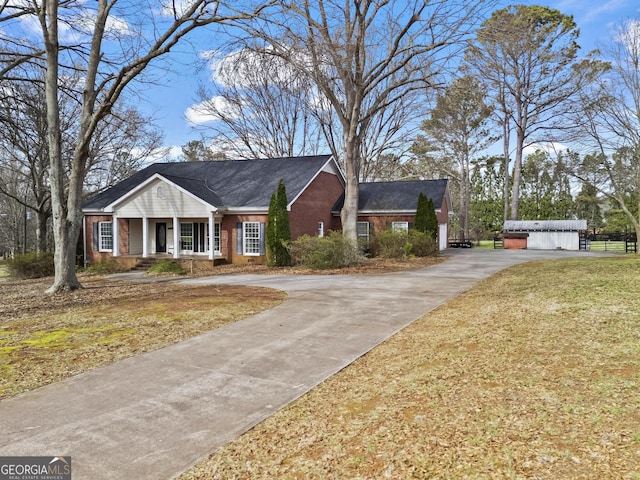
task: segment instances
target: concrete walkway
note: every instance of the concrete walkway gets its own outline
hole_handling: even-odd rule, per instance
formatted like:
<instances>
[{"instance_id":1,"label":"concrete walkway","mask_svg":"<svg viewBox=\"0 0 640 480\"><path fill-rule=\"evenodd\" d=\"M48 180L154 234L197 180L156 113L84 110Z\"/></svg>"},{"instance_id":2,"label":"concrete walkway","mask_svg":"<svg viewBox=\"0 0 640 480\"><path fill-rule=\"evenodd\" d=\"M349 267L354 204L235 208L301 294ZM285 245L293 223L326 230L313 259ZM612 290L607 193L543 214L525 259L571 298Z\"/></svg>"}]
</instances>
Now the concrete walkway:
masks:
<instances>
[{"instance_id":1,"label":"concrete walkway","mask_svg":"<svg viewBox=\"0 0 640 480\"><path fill-rule=\"evenodd\" d=\"M274 275L220 276L186 280L194 284L235 284L265 286L286 290L290 299L274 309L175 345L125 360L0 402L0 455L71 455L73 480L130 479L167 479L179 474L230 440L238 436L341 369L419 317L503 268L530 260L591 255L583 252L492 251L467 249L448 252L449 260L436 266L414 271L372 276Z\"/></svg>"}]
</instances>

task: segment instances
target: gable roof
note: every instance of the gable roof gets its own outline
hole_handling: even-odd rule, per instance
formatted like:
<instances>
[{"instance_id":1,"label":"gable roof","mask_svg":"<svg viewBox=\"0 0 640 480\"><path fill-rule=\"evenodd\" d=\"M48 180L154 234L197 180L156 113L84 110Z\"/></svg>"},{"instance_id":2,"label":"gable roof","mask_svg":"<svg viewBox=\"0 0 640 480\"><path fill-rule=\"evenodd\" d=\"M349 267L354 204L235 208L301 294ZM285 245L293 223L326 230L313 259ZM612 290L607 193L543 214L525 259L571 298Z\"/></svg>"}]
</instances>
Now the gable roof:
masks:
<instances>
[{"instance_id":1,"label":"gable roof","mask_svg":"<svg viewBox=\"0 0 640 480\"><path fill-rule=\"evenodd\" d=\"M90 199L82 206L85 211L101 211L107 207L116 203L130 192L154 176L159 176L187 191L210 205L221 207L256 207L267 208L270 202L271 196L277 189L281 178L284 182L289 200L295 199L332 159L331 155L274 158L251 160L233 160L194 162L155 163Z\"/></svg>"},{"instance_id":2,"label":"gable roof","mask_svg":"<svg viewBox=\"0 0 640 480\"><path fill-rule=\"evenodd\" d=\"M559 232L587 230L587 220L582 220L505 220L503 228L504 231L515 232L538 231L545 232Z\"/></svg>"},{"instance_id":3,"label":"gable roof","mask_svg":"<svg viewBox=\"0 0 640 480\"><path fill-rule=\"evenodd\" d=\"M362 213L385 212L415 212L417 208L418 197L421 192L429 199L433 201L435 209L438 210L442 208L442 203L448 193L447 187L448 179L439 179L437 180L419 180L361 183L359 191L359 200L358 211ZM334 212L341 210L344 203L344 194L333 207Z\"/></svg>"}]
</instances>

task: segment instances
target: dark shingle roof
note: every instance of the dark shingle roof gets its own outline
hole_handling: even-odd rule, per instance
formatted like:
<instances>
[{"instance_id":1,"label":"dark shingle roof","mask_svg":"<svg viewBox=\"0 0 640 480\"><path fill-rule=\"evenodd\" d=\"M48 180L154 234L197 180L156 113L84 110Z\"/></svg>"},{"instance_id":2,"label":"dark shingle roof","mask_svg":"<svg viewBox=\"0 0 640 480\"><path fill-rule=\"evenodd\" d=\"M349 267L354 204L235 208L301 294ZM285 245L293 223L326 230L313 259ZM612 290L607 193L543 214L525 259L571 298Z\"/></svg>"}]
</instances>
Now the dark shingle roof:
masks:
<instances>
[{"instance_id":1,"label":"dark shingle roof","mask_svg":"<svg viewBox=\"0 0 640 480\"><path fill-rule=\"evenodd\" d=\"M428 198L433 201L435 209L440 209L445 196L448 180L444 179L434 180L398 181L365 183L360 184L358 210L362 212L377 211L381 212L416 211L418 198L421 192ZM344 202L344 194L334 206L333 211L340 211Z\"/></svg>"},{"instance_id":2,"label":"dark shingle roof","mask_svg":"<svg viewBox=\"0 0 640 480\"><path fill-rule=\"evenodd\" d=\"M82 208L86 210L100 210L110 205L127 193L156 174L160 175L208 203L215 206L238 207L268 207L272 193L276 192L280 179L283 179L289 200L295 198L331 158L330 154L318 156L276 158L253 160L233 160L197 162L156 163L138 172L86 202Z\"/></svg>"}]
</instances>

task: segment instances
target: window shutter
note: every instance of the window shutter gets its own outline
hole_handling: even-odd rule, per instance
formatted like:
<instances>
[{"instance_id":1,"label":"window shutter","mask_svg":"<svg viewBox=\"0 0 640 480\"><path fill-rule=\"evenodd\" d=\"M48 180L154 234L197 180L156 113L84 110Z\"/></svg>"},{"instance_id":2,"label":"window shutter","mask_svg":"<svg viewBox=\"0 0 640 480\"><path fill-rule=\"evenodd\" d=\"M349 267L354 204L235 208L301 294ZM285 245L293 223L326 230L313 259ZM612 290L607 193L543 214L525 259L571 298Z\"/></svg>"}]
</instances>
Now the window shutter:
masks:
<instances>
[{"instance_id":1,"label":"window shutter","mask_svg":"<svg viewBox=\"0 0 640 480\"><path fill-rule=\"evenodd\" d=\"M259 231L260 237L260 255L266 255L265 236L265 228L266 224L262 221L260 224L260 233Z\"/></svg>"},{"instance_id":2,"label":"window shutter","mask_svg":"<svg viewBox=\"0 0 640 480\"><path fill-rule=\"evenodd\" d=\"M93 250L98 252L99 248L99 222L93 222Z\"/></svg>"},{"instance_id":3,"label":"window shutter","mask_svg":"<svg viewBox=\"0 0 640 480\"><path fill-rule=\"evenodd\" d=\"M242 255L243 251L243 239L242 222L238 222L236 225L236 253L240 255Z\"/></svg>"},{"instance_id":4,"label":"window shutter","mask_svg":"<svg viewBox=\"0 0 640 480\"><path fill-rule=\"evenodd\" d=\"M372 222L368 222L368 231L370 236L373 236L374 234L374 223Z\"/></svg>"},{"instance_id":5,"label":"window shutter","mask_svg":"<svg viewBox=\"0 0 640 480\"><path fill-rule=\"evenodd\" d=\"M414 223L413 222L409 222L408 224L408 228L409 230L413 228Z\"/></svg>"}]
</instances>

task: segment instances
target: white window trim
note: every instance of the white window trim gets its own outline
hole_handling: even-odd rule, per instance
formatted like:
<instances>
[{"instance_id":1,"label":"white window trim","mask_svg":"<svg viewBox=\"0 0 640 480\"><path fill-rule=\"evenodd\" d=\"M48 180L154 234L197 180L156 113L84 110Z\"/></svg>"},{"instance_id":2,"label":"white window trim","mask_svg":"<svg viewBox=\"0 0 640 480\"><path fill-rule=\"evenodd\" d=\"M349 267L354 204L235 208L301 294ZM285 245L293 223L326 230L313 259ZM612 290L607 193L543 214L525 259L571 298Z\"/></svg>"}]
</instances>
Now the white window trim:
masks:
<instances>
[{"instance_id":1,"label":"white window trim","mask_svg":"<svg viewBox=\"0 0 640 480\"><path fill-rule=\"evenodd\" d=\"M222 235L221 236L222 230L222 226L220 222L214 222L213 226L213 230L214 240L213 238L214 254L221 255ZM209 233L209 229L207 227L207 246L209 245L209 241L208 237ZM215 244L217 239L217 245Z\"/></svg>"},{"instance_id":2,"label":"white window trim","mask_svg":"<svg viewBox=\"0 0 640 480\"><path fill-rule=\"evenodd\" d=\"M364 241L367 246L369 245L370 239L370 222L364 222L358 221L357 224L356 234L358 239ZM360 233L360 231L359 227L363 226L366 225L366 233Z\"/></svg>"},{"instance_id":3,"label":"white window trim","mask_svg":"<svg viewBox=\"0 0 640 480\"><path fill-rule=\"evenodd\" d=\"M242 245L243 255L248 256L260 256L260 245L262 240L260 237L260 222L250 221L252 222L243 222L242 231L243 238ZM248 240L257 238L257 252L247 252ZM248 237L247 233L249 229L247 227L250 225L255 225L257 229L257 237Z\"/></svg>"},{"instance_id":4,"label":"white window trim","mask_svg":"<svg viewBox=\"0 0 640 480\"><path fill-rule=\"evenodd\" d=\"M180 252L186 254L193 253L194 239L194 227L192 222L181 222L180 225L179 241L180 243ZM183 249L183 238L191 238L191 249ZM183 235L183 226L187 226L188 224L191 228L191 235Z\"/></svg>"},{"instance_id":5,"label":"white window trim","mask_svg":"<svg viewBox=\"0 0 640 480\"><path fill-rule=\"evenodd\" d=\"M409 222L392 222L391 226L393 231L398 232L408 232L409 226Z\"/></svg>"},{"instance_id":6,"label":"white window trim","mask_svg":"<svg viewBox=\"0 0 640 480\"><path fill-rule=\"evenodd\" d=\"M110 220L105 222L98 222L98 252L113 252L113 224ZM111 248L103 248L103 241L107 239L110 238ZM107 234L103 233L103 226L109 226L109 233Z\"/></svg>"}]
</instances>

